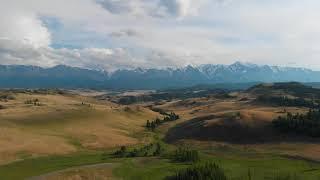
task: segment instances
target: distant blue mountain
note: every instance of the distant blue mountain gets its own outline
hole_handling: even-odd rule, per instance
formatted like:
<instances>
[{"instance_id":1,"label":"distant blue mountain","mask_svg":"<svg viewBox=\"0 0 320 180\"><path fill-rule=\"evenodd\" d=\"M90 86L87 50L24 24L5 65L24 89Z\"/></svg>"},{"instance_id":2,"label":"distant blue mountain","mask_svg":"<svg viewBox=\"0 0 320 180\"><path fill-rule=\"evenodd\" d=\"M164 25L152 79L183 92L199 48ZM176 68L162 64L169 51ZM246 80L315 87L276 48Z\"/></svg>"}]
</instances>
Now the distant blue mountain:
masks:
<instances>
[{"instance_id":1,"label":"distant blue mountain","mask_svg":"<svg viewBox=\"0 0 320 180\"><path fill-rule=\"evenodd\" d=\"M107 73L96 71L71 67L61 65L50 68L43 68L35 66L9 65L9 66L0 65L0 87L3 88L104 88L106 79L108 79Z\"/></svg>"},{"instance_id":2,"label":"distant blue mountain","mask_svg":"<svg viewBox=\"0 0 320 180\"><path fill-rule=\"evenodd\" d=\"M202 84L235 83L266 82L286 82L290 81L309 82L320 82L320 72L302 68L271 66L266 65L262 66L251 64L237 62L230 65L215 65L211 64L196 66L187 66L182 68L172 69L145 69L139 68L131 70L118 70L112 73L100 71L84 69L60 65L50 68L44 68L33 66L9 65L0 65L0 87L3 88L89 88L104 89L108 88L119 89L155 89L174 88L192 86Z\"/></svg>"}]
</instances>

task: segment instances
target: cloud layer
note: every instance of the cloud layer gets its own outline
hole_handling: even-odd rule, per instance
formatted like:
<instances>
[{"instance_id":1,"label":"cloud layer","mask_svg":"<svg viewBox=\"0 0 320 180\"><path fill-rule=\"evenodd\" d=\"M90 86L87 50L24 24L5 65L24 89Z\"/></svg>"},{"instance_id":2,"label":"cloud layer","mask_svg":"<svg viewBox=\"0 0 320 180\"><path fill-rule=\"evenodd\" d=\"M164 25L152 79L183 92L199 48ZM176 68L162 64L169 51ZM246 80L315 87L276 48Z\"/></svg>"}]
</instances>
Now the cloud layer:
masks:
<instances>
[{"instance_id":1,"label":"cloud layer","mask_svg":"<svg viewBox=\"0 0 320 180\"><path fill-rule=\"evenodd\" d=\"M203 64L210 63L228 64L238 60L261 64L267 64L293 66L301 66L320 70L319 60L320 56L320 26L317 22L320 17L318 9L320 2L313 0L300 1L296 0L271 1L246 0L242 1L222 0L84 0L58 0L54 1L46 0L12 1L0 0L0 64L23 64L45 66L52 66L60 64L89 68L112 70L120 68L151 67L159 68L181 66L189 64Z\"/></svg>"}]
</instances>

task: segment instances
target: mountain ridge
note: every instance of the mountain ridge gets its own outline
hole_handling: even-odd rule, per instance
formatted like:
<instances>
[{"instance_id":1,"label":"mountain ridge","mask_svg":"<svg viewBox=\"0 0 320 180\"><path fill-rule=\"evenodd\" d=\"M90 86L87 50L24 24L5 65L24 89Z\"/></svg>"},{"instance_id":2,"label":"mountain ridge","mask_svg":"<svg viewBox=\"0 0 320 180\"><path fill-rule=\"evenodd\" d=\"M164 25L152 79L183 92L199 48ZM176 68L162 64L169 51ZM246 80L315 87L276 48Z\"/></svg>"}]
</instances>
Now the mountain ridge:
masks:
<instances>
[{"instance_id":1,"label":"mountain ridge","mask_svg":"<svg viewBox=\"0 0 320 180\"><path fill-rule=\"evenodd\" d=\"M120 69L113 72L102 71L86 69L61 65L56 66L49 68L45 68L36 66L18 65L0 65L0 88L77 88L116 89L163 89L167 88L195 86L201 84L232 83L265 82L287 82L291 81L308 82L320 82L320 71L314 71L306 68L286 67L263 65L236 62L230 65L212 64L207 64L196 66L189 65L181 68L170 68L162 69L150 68Z\"/></svg>"}]
</instances>

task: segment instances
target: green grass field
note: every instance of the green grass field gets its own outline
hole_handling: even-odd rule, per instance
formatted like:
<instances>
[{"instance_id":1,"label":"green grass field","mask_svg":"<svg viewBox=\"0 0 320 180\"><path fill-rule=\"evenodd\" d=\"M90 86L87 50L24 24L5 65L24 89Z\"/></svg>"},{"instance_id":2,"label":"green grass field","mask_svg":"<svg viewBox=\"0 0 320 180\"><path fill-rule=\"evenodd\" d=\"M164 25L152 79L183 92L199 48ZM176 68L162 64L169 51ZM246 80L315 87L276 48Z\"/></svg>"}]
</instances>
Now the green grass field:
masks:
<instances>
[{"instance_id":1,"label":"green grass field","mask_svg":"<svg viewBox=\"0 0 320 180\"><path fill-rule=\"evenodd\" d=\"M33 159L28 159L16 162L0 167L0 179L18 180L72 167L109 162L120 164L113 169L114 177L127 180L159 180L163 179L167 176L174 174L178 170L188 166L191 164L176 163L164 158L151 157L141 158L102 158L102 152L88 152L65 156L56 156L44 157ZM271 179L276 176L280 175L284 176L289 175L305 180L311 180L320 179L320 164L303 160L298 160L280 157L275 155L264 155L260 154L248 156L239 155L239 154L225 156L211 155L203 154L201 159L214 161L224 169L229 179L248 179L248 173L250 172L252 179Z\"/></svg>"},{"instance_id":2,"label":"green grass field","mask_svg":"<svg viewBox=\"0 0 320 180\"><path fill-rule=\"evenodd\" d=\"M232 180L241 179L245 180L249 179L248 175L249 171L252 179L272 179L278 176L284 177L287 176L296 177L305 180L311 180L320 179L320 164L316 164L301 160L294 160L273 156L269 156L257 158L237 157L231 157L229 158L221 157L208 156L204 159L214 161L224 169L228 178ZM115 175L127 180L134 180L138 179L147 180L159 180L163 179L167 176L174 174L179 169L187 167L190 164L185 164L173 163L164 159L133 159L125 162L113 171Z\"/></svg>"},{"instance_id":3,"label":"green grass field","mask_svg":"<svg viewBox=\"0 0 320 180\"><path fill-rule=\"evenodd\" d=\"M110 159L102 159L101 153L97 152L92 152L90 153L82 153L65 156L54 156L44 157L32 159L28 159L21 161L19 161L6 165L0 167L0 179L9 180L17 180L39 175L71 167L101 163L106 162L110 162Z\"/></svg>"}]
</instances>

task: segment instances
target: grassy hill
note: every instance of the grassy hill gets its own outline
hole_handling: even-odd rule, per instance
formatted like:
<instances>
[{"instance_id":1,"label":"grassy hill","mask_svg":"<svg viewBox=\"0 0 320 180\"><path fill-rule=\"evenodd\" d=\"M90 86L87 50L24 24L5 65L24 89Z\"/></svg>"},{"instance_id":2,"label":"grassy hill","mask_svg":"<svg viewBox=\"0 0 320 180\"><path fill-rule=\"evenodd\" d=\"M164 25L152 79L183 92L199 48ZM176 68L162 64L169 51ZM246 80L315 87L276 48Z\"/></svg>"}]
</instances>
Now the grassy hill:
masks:
<instances>
[{"instance_id":1,"label":"grassy hill","mask_svg":"<svg viewBox=\"0 0 320 180\"><path fill-rule=\"evenodd\" d=\"M105 149L123 145L135 144L141 141L136 137L138 133L144 130L143 126L146 120L154 118L159 114L142 107L136 106L122 106L107 102L98 101L93 98L72 94L43 93L35 92L7 92L2 92L0 104L2 108L0 110L0 163L4 164L19 159L48 155L60 155L73 153L86 150L90 150Z\"/></svg>"},{"instance_id":2,"label":"grassy hill","mask_svg":"<svg viewBox=\"0 0 320 180\"><path fill-rule=\"evenodd\" d=\"M296 82L290 82L286 83L273 83L259 84L252 87L247 90L247 92L252 94L259 95L267 95L265 94L272 95L284 95L288 96L289 95L297 97L306 98L320 98L320 91L319 89Z\"/></svg>"},{"instance_id":3,"label":"grassy hill","mask_svg":"<svg viewBox=\"0 0 320 180\"><path fill-rule=\"evenodd\" d=\"M195 144L207 150L216 147L225 146L236 151L244 148L260 152L282 154L296 156L301 156L305 158L320 160L320 154L318 150L320 147L317 143L319 139L302 136L281 133L272 127L272 121L279 116L285 116L287 112L296 113L307 113L310 108L297 106L277 106L267 103L256 103L257 95L253 92L248 92L257 89L265 89L265 85L260 85L245 92L235 93L231 93L229 98L220 98L215 96L211 96L200 98L194 98L183 100L179 100L157 106L178 113L183 119L168 128L165 138L167 142L175 144ZM275 91L272 87L267 86L268 91ZM278 88L282 91L284 88Z\"/></svg>"},{"instance_id":4,"label":"grassy hill","mask_svg":"<svg viewBox=\"0 0 320 180\"><path fill-rule=\"evenodd\" d=\"M109 101L99 93L87 91L83 93L79 91L39 90L9 90L0 92L0 179L20 180L31 177L46 179L128 179L161 180L173 175L182 169L193 166L193 162L179 162L174 159L176 149L183 147L199 152L200 162L211 161L217 163L224 171L228 179L248 179L293 180L302 179L311 180L320 178L320 148L319 139L315 138L282 133L277 131L271 126L274 119L280 116L286 116L287 112L296 113L307 113L309 108L301 106L277 106L267 103L256 103L256 99L263 93L282 93L288 96L296 98L294 93L310 88L294 83L284 83L273 85L258 85L246 91L216 93L216 91L208 92L204 96L176 97L164 101L152 100L146 103L142 101L131 105L122 105ZM158 116L161 120L169 111L179 115L179 119L172 121L160 122L153 130L145 127L147 120L153 121ZM125 149L125 156L114 155L121 149ZM161 153L154 154L155 150L161 144Z\"/></svg>"}]
</instances>

